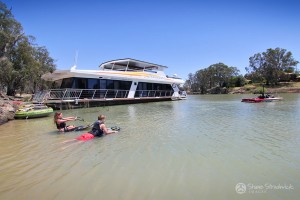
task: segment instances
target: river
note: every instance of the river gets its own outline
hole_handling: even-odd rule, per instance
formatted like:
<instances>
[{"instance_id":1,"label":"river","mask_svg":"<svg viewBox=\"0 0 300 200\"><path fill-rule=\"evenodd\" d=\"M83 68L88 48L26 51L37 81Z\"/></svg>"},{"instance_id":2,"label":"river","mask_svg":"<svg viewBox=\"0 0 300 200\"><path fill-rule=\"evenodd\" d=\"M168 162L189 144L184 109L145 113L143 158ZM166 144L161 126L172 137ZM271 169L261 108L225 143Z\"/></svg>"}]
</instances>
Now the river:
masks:
<instances>
[{"instance_id":1,"label":"river","mask_svg":"<svg viewBox=\"0 0 300 200\"><path fill-rule=\"evenodd\" d=\"M106 126L121 126L121 132L82 143L61 143L84 133L76 132L57 134L52 117L23 120L15 120L0 126L0 200L39 199L47 200L74 199L138 200L225 199L299 199L300 192L300 94L281 94L285 101L266 103L242 103L240 99L251 95L202 95L189 96L187 100L79 109L63 110L64 116L81 116L86 122L78 121L69 123L74 125L86 124L95 120L99 114L107 115Z\"/></svg>"}]
</instances>

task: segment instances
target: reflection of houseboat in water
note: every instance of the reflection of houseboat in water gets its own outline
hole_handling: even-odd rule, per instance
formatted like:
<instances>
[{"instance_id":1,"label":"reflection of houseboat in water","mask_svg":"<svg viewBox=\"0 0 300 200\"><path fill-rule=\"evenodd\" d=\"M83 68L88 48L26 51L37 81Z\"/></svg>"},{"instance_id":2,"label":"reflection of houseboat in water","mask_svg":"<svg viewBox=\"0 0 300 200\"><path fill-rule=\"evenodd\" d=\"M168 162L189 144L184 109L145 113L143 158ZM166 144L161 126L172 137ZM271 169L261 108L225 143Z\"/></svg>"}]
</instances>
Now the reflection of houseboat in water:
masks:
<instances>
[{"instance_id":1,"label":"reflection of houseboat in water","mask_svg":"<svg viewBox=\"0 0 300 200\"><path fill-rule=\"evenodd\" d=\"M52 73L45 74L42 78L45 80L54 82L58 85L60 85L60 89L53 89L37 93L34 98L34 101L39 102L43 102L47 105L52 107L55 109L63 109L93 106L99 106L148 102L174 100L180 99L180 94L179 85L184 83L184 81L176 76L171 77L165 75L164 70L168 67L132 59L121 59L107 62L100 65L100 70L77 70L75 66L68 70L58 70Z\"/></svg>"}]
</instances>

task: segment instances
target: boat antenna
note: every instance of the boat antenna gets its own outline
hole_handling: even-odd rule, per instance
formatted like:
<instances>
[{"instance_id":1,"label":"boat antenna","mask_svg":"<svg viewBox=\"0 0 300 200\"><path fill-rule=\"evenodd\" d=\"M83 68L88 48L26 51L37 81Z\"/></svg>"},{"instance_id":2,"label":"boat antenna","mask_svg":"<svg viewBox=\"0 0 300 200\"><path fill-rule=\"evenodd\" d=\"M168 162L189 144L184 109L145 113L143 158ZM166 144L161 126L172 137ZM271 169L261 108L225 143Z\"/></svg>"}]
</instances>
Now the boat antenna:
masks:
<instances>
[{"instance_id":1,"label":"boat antenna","mask_svg":"<svg viewBox=\"0 0 300 200\"><path fill-rule=\"evenodd\" d=\"M71 66L71 70L75 70L77 66L78 54L78 49L75 53L74 64L72 68Z\"/></svg>"}]
</instances>

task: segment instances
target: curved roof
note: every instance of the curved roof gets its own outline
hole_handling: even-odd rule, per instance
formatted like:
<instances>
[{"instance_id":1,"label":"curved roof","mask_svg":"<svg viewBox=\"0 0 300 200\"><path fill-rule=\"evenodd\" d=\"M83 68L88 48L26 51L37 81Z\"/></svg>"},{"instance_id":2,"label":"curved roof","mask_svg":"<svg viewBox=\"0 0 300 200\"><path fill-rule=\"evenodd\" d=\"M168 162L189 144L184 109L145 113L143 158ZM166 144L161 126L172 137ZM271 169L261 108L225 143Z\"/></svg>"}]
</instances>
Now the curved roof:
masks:
<instances>
[{"instance_id":1,"label":"curved roof","mask_svg":"<svg viewBox=\"0 0 300 200\"><path fill-rule=\"evenodd\" d=\"M143 61L141 61L129 58L125 58L127 59L121 59L109 61L101 64L99 67L104 70L104 69L115 70L135 71L138 70L157 70L162 71L168 67L160 65L147 62Z\"/></svg>"}]
</instances>

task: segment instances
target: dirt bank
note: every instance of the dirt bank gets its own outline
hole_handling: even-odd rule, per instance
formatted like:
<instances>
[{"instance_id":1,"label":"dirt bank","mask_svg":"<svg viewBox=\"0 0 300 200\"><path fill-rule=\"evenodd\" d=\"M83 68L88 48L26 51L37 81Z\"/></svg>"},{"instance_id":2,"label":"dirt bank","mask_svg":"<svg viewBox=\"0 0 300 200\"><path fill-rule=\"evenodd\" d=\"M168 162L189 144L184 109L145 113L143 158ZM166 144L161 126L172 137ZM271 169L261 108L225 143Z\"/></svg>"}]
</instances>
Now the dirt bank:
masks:
<instances>
[{"instance_id":1,"label":"dirt bank","mask_svg":"<svg viewBox=\"0 0 300 200\"><path fill-rule=\"evenodd\" d=\"M300 82L286 82L284 83L279 83L279 85L273 86L265 86L264 89L265 93L300 93ZM240 87L230 88L229 91L230 94L257 94L262 92L262 85L258 84L251 84Z\"/></svg>"},{"instance_id":2,"label":"dirt bank","mask_svg":"<svg viewBox=\"0 0 300 200\"><path fill-rule=\"evenodd\" d=\"M9 120L13 120L15 115L15 112L17 108L13 105L11 105L13 104L9 102L11 101L3 100L0 99L0 125L5 123L9 121Z\"/></svg>"}]
</instances>

